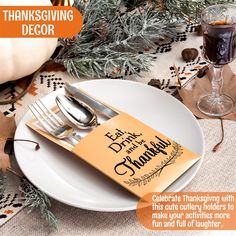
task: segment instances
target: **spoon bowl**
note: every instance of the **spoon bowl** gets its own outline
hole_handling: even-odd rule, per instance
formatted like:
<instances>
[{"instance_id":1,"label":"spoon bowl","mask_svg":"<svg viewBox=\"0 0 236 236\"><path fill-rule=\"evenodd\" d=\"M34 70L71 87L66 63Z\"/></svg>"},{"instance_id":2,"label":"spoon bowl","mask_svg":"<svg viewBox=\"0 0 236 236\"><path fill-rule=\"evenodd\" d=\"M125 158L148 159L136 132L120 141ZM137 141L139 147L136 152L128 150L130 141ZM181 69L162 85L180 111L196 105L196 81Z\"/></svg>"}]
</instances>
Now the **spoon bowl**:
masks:
<instances>
[{"instance_id":1,"label":"spoon bowl","mask_svg":"<svg viewBox=\"0 0 236 236\"><path fill-rule=\"evenodd\" d=\"M71 96L63 95L58 95L56 98L56 102L59 108L68 120L81 129L89 129L98 125L97 117L92 108L90 107L86 104L75 98Z\"/></svg>"}]
</instances>

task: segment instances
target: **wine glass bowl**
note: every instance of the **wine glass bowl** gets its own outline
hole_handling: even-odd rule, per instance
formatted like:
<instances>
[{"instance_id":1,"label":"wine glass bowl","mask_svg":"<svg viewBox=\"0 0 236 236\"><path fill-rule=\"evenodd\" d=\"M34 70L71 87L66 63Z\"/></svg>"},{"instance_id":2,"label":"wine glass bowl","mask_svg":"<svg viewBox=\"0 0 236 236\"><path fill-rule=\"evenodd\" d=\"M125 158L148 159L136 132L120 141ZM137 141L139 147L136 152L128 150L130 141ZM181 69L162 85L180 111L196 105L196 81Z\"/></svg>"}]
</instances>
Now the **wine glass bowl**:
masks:
<instances>
[{"instance_id":1,"label":"wine glass bowl","mask_svg":"<svg viewBox=\"0 0 236 236\"><path fill-rule=\"evenodd\" d=\"M218 5L214 5L207 8L202 12L201 17L201 22L203 33L203 56L207 62L213 65L212 88L212 93L208 95L204 96L200 98L197 104L198 109L203 113L209 116L217 117L221 117L231 112L234 106L234 102L232 98L227 95L221 93L223 82L223 78L222 74L223 70L223 66L231 62L235 58L236 54L236 6L231 4L220 4Z\"/></svg>"}]
</instances>

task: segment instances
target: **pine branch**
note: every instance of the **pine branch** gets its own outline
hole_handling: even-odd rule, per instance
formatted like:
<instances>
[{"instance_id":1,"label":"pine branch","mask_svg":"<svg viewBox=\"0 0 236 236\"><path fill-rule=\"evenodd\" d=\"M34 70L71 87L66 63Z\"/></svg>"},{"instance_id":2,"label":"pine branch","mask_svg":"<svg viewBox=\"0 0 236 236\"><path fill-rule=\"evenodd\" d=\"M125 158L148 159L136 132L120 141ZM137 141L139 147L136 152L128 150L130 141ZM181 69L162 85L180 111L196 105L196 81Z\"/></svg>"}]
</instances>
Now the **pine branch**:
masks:
<instances>
[{"instance_id":1,"label":"pine branch","mask_svg":"<svg viewBox=\"0 0 236 236\"><path fill-rule=\"evenodd\" d=\"M64 65L71 74L78 77L81 76L103 77L117 76L117 74L123 76L131 74L137 74L141 71L147 71L149 67L150 62L153 57L141 54L134 54L127 52L120 52L114 51L108 48L100 48L91 52L85 57L80 57L69 59L64 61Z\"/></svg>"},{"instance_id":2,"label":"pine branch","mask_svg":"<svg viewBox=\"0 0 236 236\"><path fill-rule=\"evenodd\" d=\"M47 221L49 225L56 229L57 229L57 222L56 218L52 212L48 209L51 205L50 201L46 194L41 191L33 185L25 178L22 179L22 184L20 188L20 191L24 194L25 206L29 207L31 209L27 212L29 213L33 211L31 210L38 209L39 209L41 214L41 217Z\"/></svg>"},{"instance_id":3,"label":"pine branch","mask_svg":"<svg viewBox=\"0 0 236 236\"><path fill-rule=\"evenodd\" d=\"M85 9L87 5L87 1L85 0L76 0L78 1L74 1L73 7L77 8L83 16Z\"/></svg>"},{"instance_id":4,"label":"pine branch","mask_svg":"<svg viewBox=\"0 0 236 236\"><path fill-rule=\"evenodd\" d=\"M201 11L208 6L216 4L229 3L235 3L236 1L236 0L202 0L204 1L198 0L195 1L191 0L188 1L184 0L164 0L166 1L161 1L164 6L164 7L173 19L176 19L181 20L186 23L199 23Z\"/></svg>"},{"instance_id":5,"label":"pine branch","mask_svg":"<svg viewBox=\"0 0 236 236\"><path fill-rule=\"evenodd\" d=\"M235 3L236 0L206 0L202 1L198 0L155 0L151 1L135 0L75 0L74 6L81 11L84 18L84 24L81 32L76 36L75 40L61 39L61 43L63 48L55 59L56 62L64 64L69 72L78 77L82 76L91 77L107 77L111 76L115 77L138 73L143 70L147 70L151 64L151 58L148 54L139 55L138 52L144 49L155 47L155 43L161 39L174 39L177 34L179 25L189 23L199 23L200 15L201 10L207 6L212 4L228 2ZM130 8L126 11L123 10L125 4Z\"/></svg>"},{"instance_id":6,"label":"pine branch","mask_svg":"<svg viewBox=\"0 0 236 236\"><path fill-rule=\"evenodd\" d=\"M156 46L152 40L169 37L173 38L176 34L175 25L171 23L167 24L163 24L163 20L161 15L150 7L146 7L142 12L126 13L121 13L120 9L121 1L117 0L110 1L108 0L94 0L89 2L84 12L84 25L82 30L73 44L68 46L68 40L62 40L63 49L57 57L55 62L63 63L66 67L68 71L77 77L83 76L90 77L123 76L131 74L137 74L141 71L147 71L153 57L146 54L140 55L136 53L141 50L140 43L143 47L150 48Z\"/></svg>"},{"instance_id":7,"label":"pine branch","mask_svg":"<svg viewBox=\"0 0 236 236\"><path fill-rule=\"evenodd\" d=\"M122 45L122 49L126 48L136 51L140 49L140 45L144 44L147 47L151 48L155 47L154 41L158 39L173 38L176 36L176 25L169 21L167 24L166 19L167 18L163 18L162 13L158 11L155 11L152 7L148 6L142 9L142 13L137 10L131 14L127 12L121 16L118 15L114 21L115 22L109 33L109 40L108 42L110 47L119 47Z\"/></svg>"}]
</instances>

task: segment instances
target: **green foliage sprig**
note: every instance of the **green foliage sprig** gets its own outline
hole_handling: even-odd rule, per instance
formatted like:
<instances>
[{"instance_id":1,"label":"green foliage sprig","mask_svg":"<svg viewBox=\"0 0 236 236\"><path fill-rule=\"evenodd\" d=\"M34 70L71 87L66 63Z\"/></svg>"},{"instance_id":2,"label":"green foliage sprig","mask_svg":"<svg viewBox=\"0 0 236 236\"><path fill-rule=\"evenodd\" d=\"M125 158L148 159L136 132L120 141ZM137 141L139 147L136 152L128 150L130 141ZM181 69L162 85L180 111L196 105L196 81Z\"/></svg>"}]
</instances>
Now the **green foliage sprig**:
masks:
<instances>
[{"instance_id":1,"label":"green foliage sprig","mask_svg":"<svg viewBox=\"0 0 236 236\"><path fill-rule=\"evenodd\" d=\"M153 10L152 5L145 6L141 9L136 9L132 12L127 12L122 10L123 3L119 0L92 0L87 3L81 0L75 1L75 6L81 11L84 18L84 24L81 32L72 41L65 39L61 41L63 48L57 57L56 61L64 64L70 73L77 76L99 77L112 76L116 75L120 76L124 76L131 73L137 74L142 70L148 70L152 57L146 54L138 55L138 51L143 50L144 47L149 48L154 46L154 40L170 37L175 37L176 33L175 25L170 21L167 23L160 12Z\"/></svg>"},{"instance_id":2,"label":"green foliage sprig","mask_svg":"<svg viewBox=\"0 0 236 236\"><path fill-rule=\"evenodd\" d=\"M22 183L20 189L20 190L24 195L24 202L25 206L29 208L29 209L28 213L32 212L35 209L39 209L41 214L41 217L47 221L49 225L56 229L57 229L57 222L56 218L53 213L49 210L49 208L51 205L50 201L46 194L41 191L33 185L25 178L22 179Z\"/></svg>"},{"instance_id":3,"label":"green foliage sprig","mask_svg":"<svg viewBox=\"0 0 236 236\"><path fill-rule=\"evenodd\" d=\"M234 0L187 0L189 1L183 0L163 0L162 2L166 10L170 15L172 19L178 19L182 20L186 23L199 23L201 11L208 6L216 4L231 3L235 3L236 1Z\"/></svg>"},{"instance_id":4,"label":"green foliage sprig","mask_svg":"<svg viewBox=\"0 0 236 236\"><path fill-rule=\"evenodd\" d=\"M132 1L126 0L76 0L74 6L79 9L84 18L84 24L82 30L77 36L72 39L61 39L62 49L55 60L60 63L64 64L68 71L75 76L96 77L108 77L125 76L131 74L139 74L139 72L148 70L153 58L149 55L144 53L141 57L138 52L148 48L152 48L158 40L169 39L175 38L180 24L195 23L199 23L200 14L201 10L207 6L218 3L235 3L236 0L207 0L203 1L197 0L160 0L146 1L136 0ZM126 9L127 4L130 8ZM131 7L129 1L133 4Z\"/></svg>"}]
</instances>

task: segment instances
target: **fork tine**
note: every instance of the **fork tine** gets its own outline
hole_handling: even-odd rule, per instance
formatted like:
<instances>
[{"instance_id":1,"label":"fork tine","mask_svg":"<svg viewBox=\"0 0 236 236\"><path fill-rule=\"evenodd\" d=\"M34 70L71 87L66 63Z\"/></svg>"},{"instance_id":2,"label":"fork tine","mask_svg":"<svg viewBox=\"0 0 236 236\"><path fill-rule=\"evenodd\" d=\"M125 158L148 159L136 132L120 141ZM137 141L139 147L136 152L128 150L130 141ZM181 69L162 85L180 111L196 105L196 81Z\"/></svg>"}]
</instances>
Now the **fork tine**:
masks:
<instances>
[{"instance_id":1,"label":"fork tine","mask_svg":"<svg viewBox=\"0 0 236 236\"><path fill-rule=\"evenodd\" d=\"M60 119L58 115L56 115L56 113L52 111L52 110L47 108L44 104L41 99L38 100L39 102L50 115L51 113L51 115L59 125L64 125L64 122Z\"/></svg>"},{"instance_id":2,"label":"fork tine","mask_svg":"<svg viewBox=\"0 0 236 236\"><path fill-rule=\"evenodd\" d=\"M47 132L51 133L52 132L52 128L50 124L47 122L45 122L41 115L38 111L33 105L29 105L29 108L31 112L32 112L36 119L37 119Z\"/></svg>"},{"instance_id":3,"label":"fork tine","mask_svg":"<svg viewBox=\"0 0 236 236\"><path fill-rule=\"evenodd\" d=\"M57 128L57 124L56 126L50 119L49 120L46 114L42 109L37 103L36 101L33 105L32 103L32 106L36 112L40 115L41 119L49 125L52 129L56 129Z\"/></svg>"},{"instance_id":4,"label":"fork tine","mask_svg":"<svg viewBox=\"0 0 236 236\"><path fill-rule=\"evenodd\" d=\"M42 115L45 121L49 123L50 123L50 125L54 128L58 128L59 125L60 127L60 124L51 117L49 113L48 115L47 108L45 111L44 107L43 109L41 103L38 101L36 101L34 105L36 105L38 108L39 109L42 111Z\"/></svg>"},{"instance_id":5,"label":"fork tine","mask_svg":"<svg viewBox=\"0 0 236 236\"><path fill-rule=\"evenodd\" d=\"M38 121L48 133L55 137L59 139L72 138L73 140L80 141L81 137L76 133L74 128L71 126L65 123L58 117L58 119L57 120L57 115L52 112L44 105L42 101L38 101L33 104L29 105L29 108L35 117ZM61 122L61 124L58 123Z\"/></svg>"}]
</instances>

